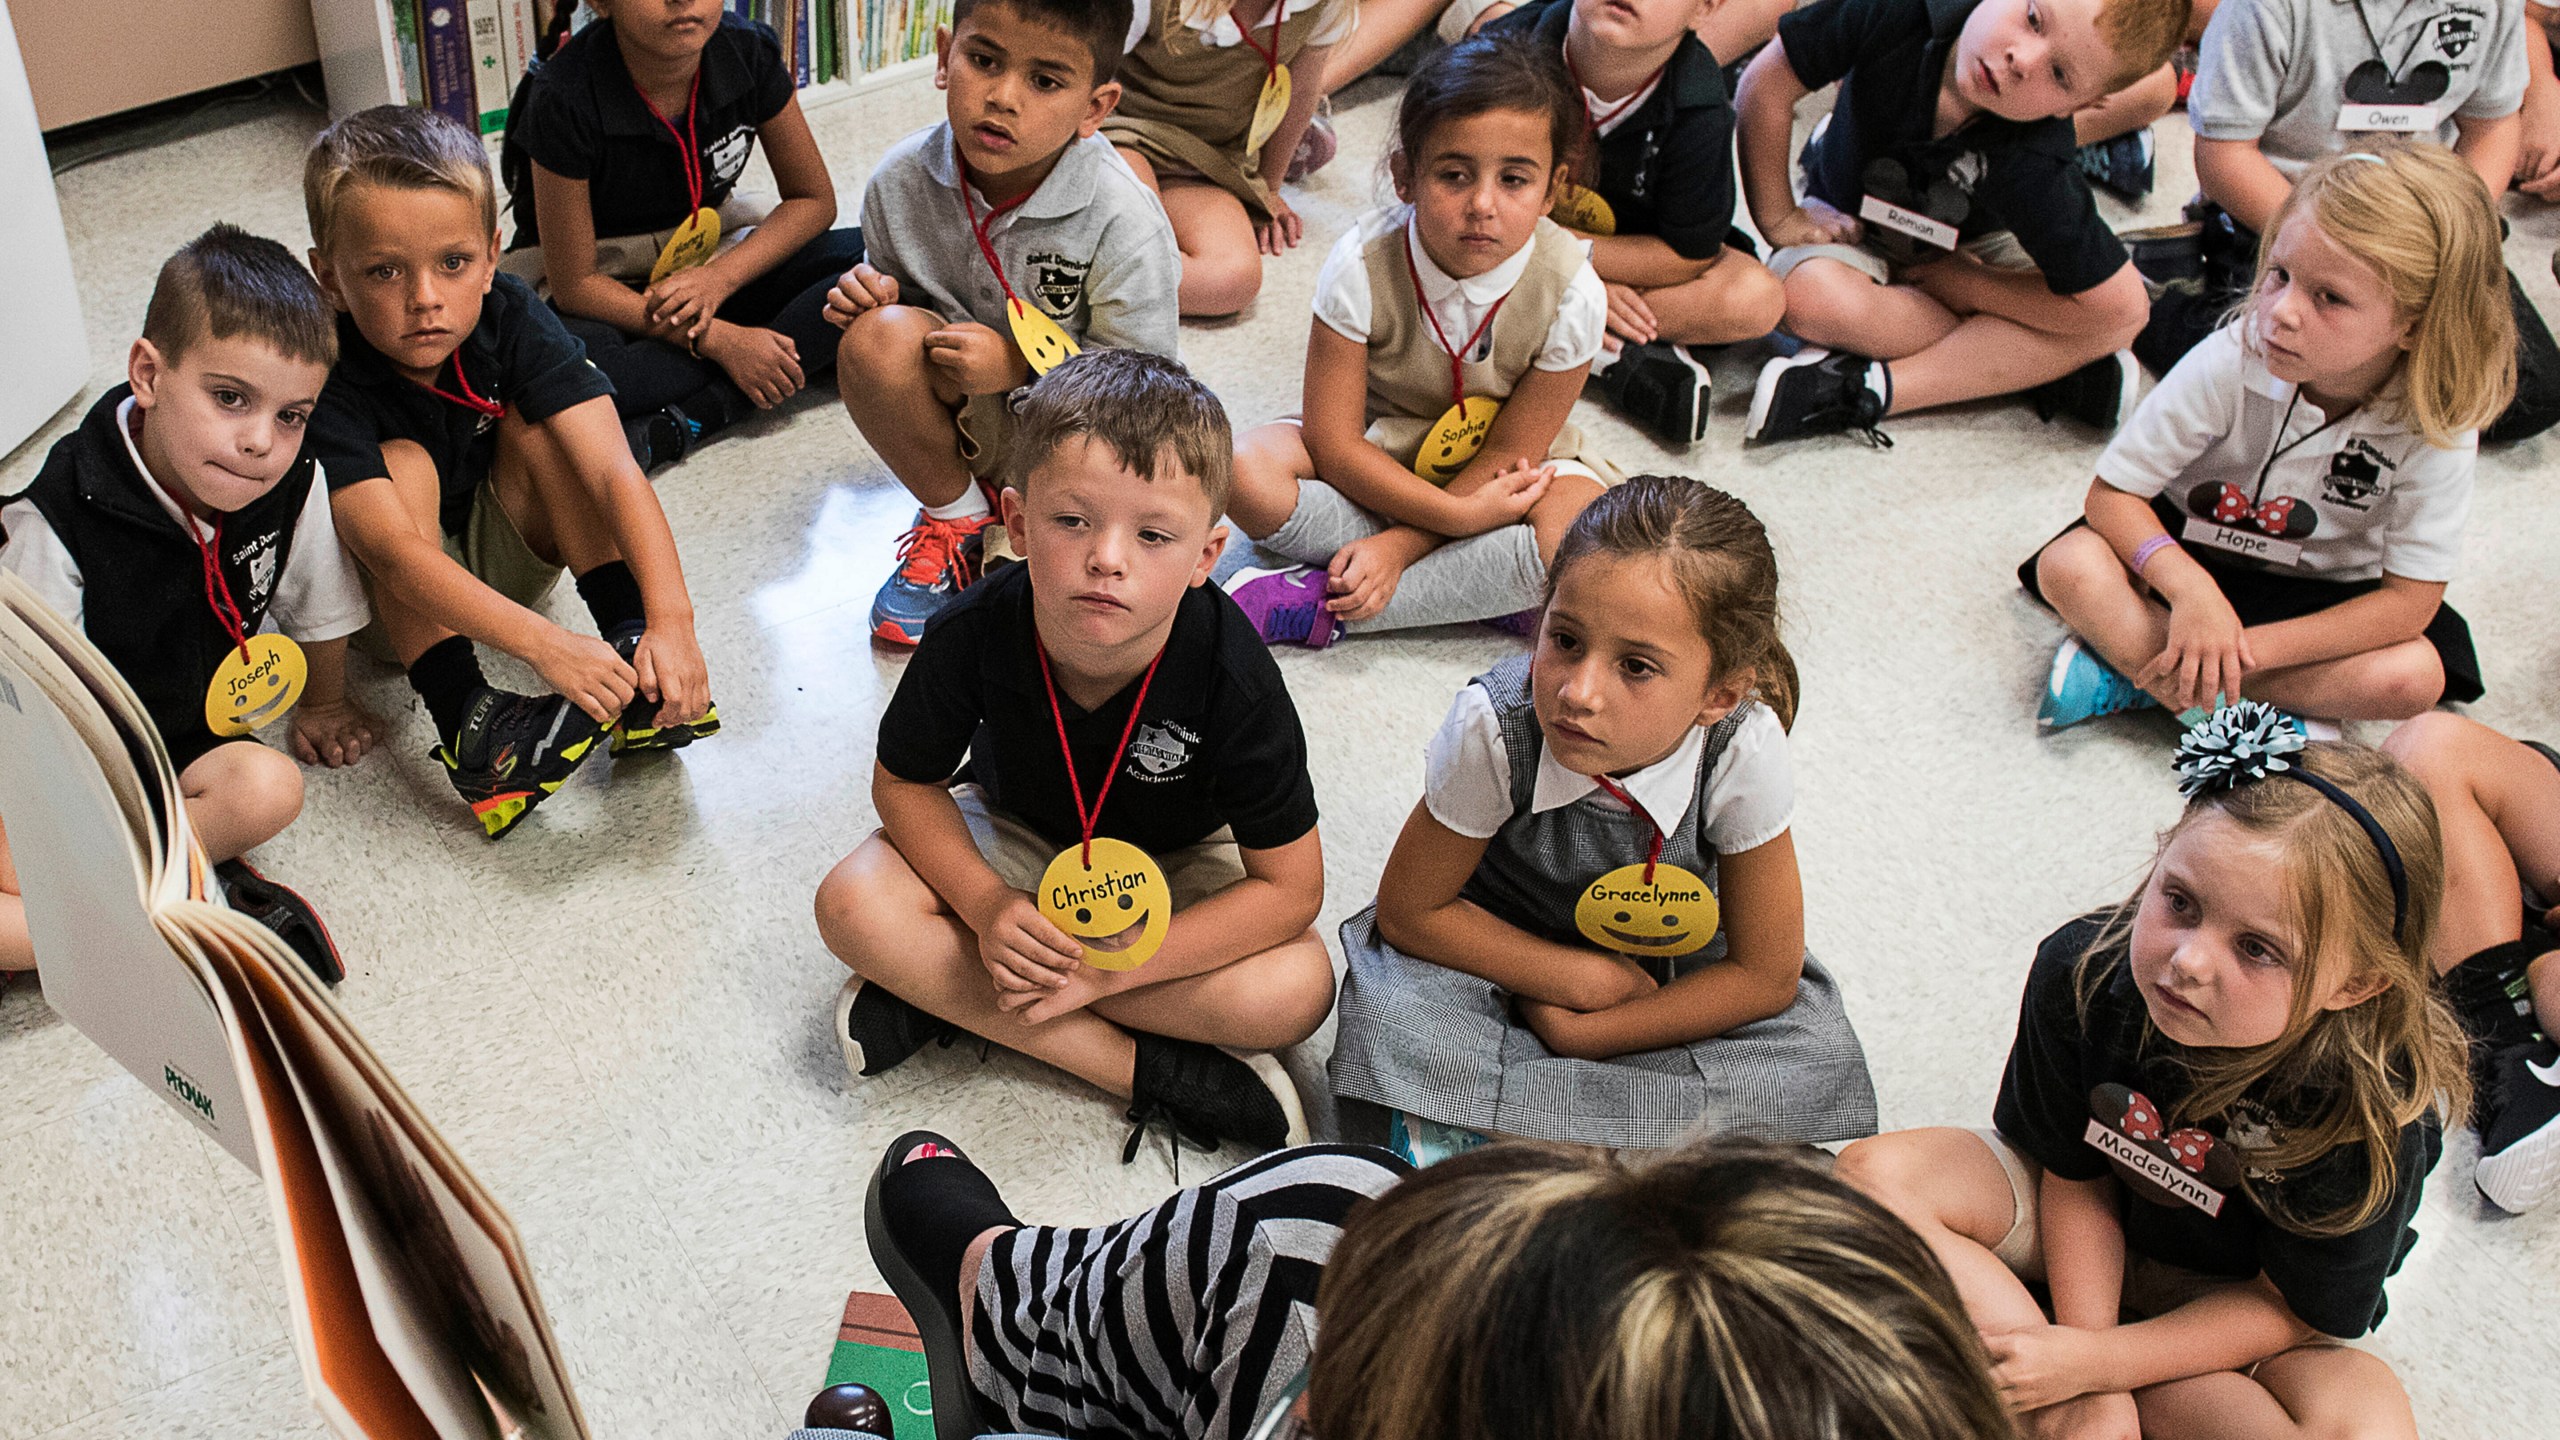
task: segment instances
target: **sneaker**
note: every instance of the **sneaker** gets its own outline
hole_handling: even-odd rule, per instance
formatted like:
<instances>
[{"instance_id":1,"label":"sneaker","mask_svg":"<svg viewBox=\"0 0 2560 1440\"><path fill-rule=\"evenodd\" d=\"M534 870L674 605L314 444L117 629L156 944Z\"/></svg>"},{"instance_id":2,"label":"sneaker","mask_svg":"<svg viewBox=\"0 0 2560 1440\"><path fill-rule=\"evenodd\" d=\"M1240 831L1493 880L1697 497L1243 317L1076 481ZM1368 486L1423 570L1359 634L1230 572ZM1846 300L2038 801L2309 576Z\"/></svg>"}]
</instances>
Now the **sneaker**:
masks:
<instances>
[{"instance_id":1,"label":"sneaker","mask_svg":"<svg viewBox=\"0 0 2560 1440\"><path fill-rule=\"evenodd\" d=\"M1296 184L1330 162L1338 152L1338 140L1330 113L1328 100L1310 120L1284 173L1284 184Z\"/></svg>"},{"instance_id":2,"label":"sneaker","mask_svg":"<svg viewBox=\"0 0 2560 1440\"><path fill-rule=\"evenodd\" d=\"M2174 223L2120 232L2132 262L2149 287L2165 288L2185 281L2201 287L2204 269L2203 224L2191 219Z\"/></svg>"},{"instance_id":3,"label":"sneaker","mask_svg":"<svg viewBox=\"0 0 2560 1440\"><path fill-rule=\"evenodd\" d=\"M2338 722L2301 716L2270 706L2274 714L2308 741L2337 741L2344 737ZM2209 721L2215 709L2220 708L2219 702L2215 707L2196 706L2185 709L2175 717L2182 730L2192 729Z\"/></svg>"},{"instance_id":4,"label":"sneaker","mask_svg":"<svg viewBox=\"0 0 2560 1440\"><path fill-rule=\"evenodd\" d=\"M1889 406L1890 370L1882 370L1886 392L1881 397L1867 383L1873 360L1808 345L1792 357L1769 360L1758 377L1743 437L1745 443L1782 441L1807 436L1857 430L1876 448L1889 448L1892 441L1877 428Z\"/></svg>"},{"instance_id":5,"label":"sneaker","mask_svg":"<svg viewBox=\"0 0 2560 1440\"><path fill-rule=\"evenodd\" d=\"M537 805L554 794L589 753L603 728L589 714L559 695L529 696L483 686L475 693L455 741L432 752L491 840L503 838Z\"/></svg>"},{"instance_id":6,"label":"sneaker","mask_svg":"<svg viewBox=\"0 0 2560 1440\"><path fill-rule=\"evenodd\" d=\"M345 978L342 960L326 927L307 900L288 887L270 881L242 859L236 858L218 863L214 868L229 908L275 932L325 985L335 986Z\"/></svg>"},{"instance_id":7,"label":"sneaker","mask_svg":"<svg viewBox=\"0 0 2560 1440\"><path fill-rule=\"evenodd\" d=\"M1205 1151L1230 1141L1261 1151L1307 1143L1308 1129L1296 1089L1277 1060L1268 1054L1241 1056L1220 1047L1133 1031L1137 1050L1129 1118L1133 1127L1125 1144L1121 1163L1131 1163L1149 1126L1163 1124L1177 1144Z\"/></svg>"},{"instance_id":8,"label":"sneaker","mask_svg":"<svg viewBox=\"0 0 2560 1440\"><path fill-rule=\"evenodd\" d=\"M618 759L633 754L662 753L680 749L699 739L718 734L722 724L715 704L707 707L702 716L691 722L660 727L654 722L659 703L637 694L611 727L608 748L609 756ZM632 631L613 639L614 649L627 664L632 661L643 631Z\"/></svg>"},{"instance_id":9,"label":"sneaker","mask_svg":"<svg viewBox=\"0 0 2560 1440\"><path fill-rule=\"evenodd\" d=\"M2119 351L2083 366L2067 375L2033 388L2026 393L2040 421L2049 422L2061 414L2102 430L2113 430L2133 411L2140 366L2130 351Z\"/></svg>"},{"instance_id":10,"label":"sneaker","mask_svg":"<svg viewBox=\"0 0 2560 1440\"><path fill-rule=\"evenodd\" d=\"M2090 181L2129 203L2138 202L2154 188L2156 143L2148 127L2136 131L2079 147L2076 155L2081 172Z\"/></svg>"},{"instance_id":11,"label":"sneaker","mask_svg":"<svg viewBox=\"0 0 2560 1440\"><path fill-rule=\"evenodd\" d=\"M919 643L927 622L979 576L980 532L996 520L992 512L957 520L939 520L919 510L911 527L898 541L898 567L876 594L870 615L874 637L892 644L910 646Z\"/></svg>"},{"instance_id":12,"label":"sneaker","mask_svg":"<svg viewBox=\"0 0 2560 1440\"><path fill-rule=\"evenodd\" d=\"M2046 690L2038 708L2038 724L2041 729L2058 730L2104 715L2157 706L2159 702L2100 659L2076 636L2066 639L2055 653Z\"/></svg>"},{"instance_id":13,"label":"sneaker","mask_svg":"<svg viewBox=\"0 0 2560 1440\"><path fill-rule=\"evenodd\" d=\"M1490 1138L1473 1130L1430 1120L1401 1110L1394 1110L1390 1112L1389 1148L1415 1168L1421 1168L1490 1144Z\"/></svg>"},{"instance_id":14,"label":"sneaker","mask_svg":"<svg viewBox=\"0 0 2560 1440\"><path fill-rule=\"evenodd\" d=\"M1538 634L1543 612L1542 607L1532 607L1511 614L1484 619L1478 623L1487 628L1520 637L1534 640Z\"/></svg>"},{"instance_id":15,"label":"sneaker","mask_svg":"<svg viewBox=\"0 0 2560 1440\"><path fill-rule=\"evenodd\" d=\"M1704 435L1713 383L1709 371L1681 347L1666 343L1650 342L1626 346L1612 365L1592 378L1614 409L1658 439L1677 448L1691 446Z\"/></svg>"},{"instance_id":16,"label":"sneaker","mask_svg":"<svg viewBox=\"0 0 2560 1440\"><path fill-rule=\"evenodd\" d=\"M2547 1040L2509 1047L2490 1060L2493 1084L2478 1099L2476 1120L2481 1134L2481 1156L2474 1174L2476 1187L2494 1204L2511 1213L2525 1213L2560 1189L2560 1046Z\"/></svg>"},{"instance_id":17,"label":"sneaker","mask_svg":"<svg viewBox=\"0 0 2560 1440\"><path fill-rule=\"evenodd\" d=\"M1340 638L1346 628L1327 608L1326 572L1306 565L1279 569L1251 568L1240 570L1227 581L1225 587L1267 645L1294 644L1322 650Z\"/></svg>"},{"instance_id":18,"label":"sneaker","mask_svg":"<svg viewBox=\"0 0 2560 1440\"><path fill-rule=\"evenodd\" d=\"M685 458L701 436L702 426L673 404L625 419L624 430L632 455L644 473L654 473Z\"/></svg>"},{"instance_id":19,"label":"sneaker","mask_svg":"<svg viewBox=\"0 0 2560 1440\"><path fill-rule=\"evenodd\" d=\"M959 1036L959 1028L916 1007L879 986L854 975L844 983L835 1006L834 1032L840 1043L849 1073L857 1079L879 1076L903 1063L930 1042L948 1048Z\"/></svg>"}]
</instances>

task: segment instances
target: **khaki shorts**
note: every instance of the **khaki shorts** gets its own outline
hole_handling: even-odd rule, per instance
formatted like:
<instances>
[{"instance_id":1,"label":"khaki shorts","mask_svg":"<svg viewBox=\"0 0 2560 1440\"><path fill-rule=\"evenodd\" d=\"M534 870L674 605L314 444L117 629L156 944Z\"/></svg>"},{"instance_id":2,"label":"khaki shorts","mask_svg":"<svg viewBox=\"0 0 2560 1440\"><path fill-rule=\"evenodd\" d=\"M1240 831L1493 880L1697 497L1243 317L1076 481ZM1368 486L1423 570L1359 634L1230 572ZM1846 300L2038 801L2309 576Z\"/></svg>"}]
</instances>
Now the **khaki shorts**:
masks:
<instances>
[{"instance_id":1,"label":"khaki shorts","mask_svg":"<svg viewBox=\"0 0 2560 1440\"><path fill-rule=\"evenodd\" d=\"M673 227L658 231L596 240L595 271L635 287L645 287L658 257L676 232ZM780 205L780 195L770 192L734 191L717 209L723 231L714 258L739 244ZM538 245L505 252L499 268L522 279L547 296L547 272L542 248Z\"/></svg>"},{"instance_id":2,"label":"khaki shorts","mask_svg":"<svg viewBox=\"0 0 2560 1440\"><path fill-rule=\"evenodd\" d=\"M1859 245L1829 243L1784 247L1771 254L1767 268L1782 281L1796 267L1809 260L1826 258L1846 265L1880 284L1894 284L1895 268L1884 256ZM2036 272L2037 268L2012 233L2006 230L1989 233L1961 243L1958 250L1994 270Z\"/></svg>"},{"instance_id":3,"label":"khaki shorts","mask_svg":"<svg viewBox=\"0 0 2560 1440\"><path fill-rule=\"evenodd\" d=\"M1971 1131L1992 1151L2010 1180L2014 1208L2011 1229L1993 1249L1995 1256L2020 1278L2041 1282L2046 1278L2039 1220L2040 1165L2017 1149L1996 1129L1976 1128ZM2244 1282L2190 1271L2140 1255L2127 1253L2121 1305L2128 1317L2144 1318L2168 1312L2212 1292Z\"/></svg>"},{"instance_id":4,"label":"khaki shorts","mask_svg":"<svg viewBox=\"0 0 2560 1440\"><path fill-rule=\"evenodd\" d=\"M984 860L1010 888L1035 892L1046 869L1061 849L1011 815L994 809L980 785L965 783L952 787L951 794ZM1177 913L1247 877L1240 852L1228 829L1222 828L1198 844L1153 856L1164 871Z\"/></svg>"},{"instance_id":5,"label":"khaki shorts","mask_svg":"<svg viewBox=\"0 0 2560 1440\"><path fill-rule=\"evenodd\" d=\"M496 497L492 484L483 478L475 492L462 535L441 534L443 552L495 592L526 608L538 608L555 586L563 570L534 553ZM378 617L354 638L357 649L376 658L396 661Z\"/></svg>"}]
</instances>

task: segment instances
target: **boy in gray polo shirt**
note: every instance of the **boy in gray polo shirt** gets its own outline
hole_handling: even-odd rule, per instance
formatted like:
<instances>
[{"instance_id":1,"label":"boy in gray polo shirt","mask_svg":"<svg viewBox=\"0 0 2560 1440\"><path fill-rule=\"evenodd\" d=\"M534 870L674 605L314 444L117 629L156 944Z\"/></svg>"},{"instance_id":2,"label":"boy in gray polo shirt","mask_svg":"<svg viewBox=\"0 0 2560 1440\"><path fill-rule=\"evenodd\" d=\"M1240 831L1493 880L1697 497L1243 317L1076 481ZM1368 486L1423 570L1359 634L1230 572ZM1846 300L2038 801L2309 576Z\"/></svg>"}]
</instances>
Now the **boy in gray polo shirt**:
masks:
<instances>
[{"instance_id":1,"label":"boy in gray polo shirt","mask_svg":"<svg viewBox=\"0 0 2560 1440\"><path fill-rule=\"evenodd\" d=\"M1000 472L1011 429L1005 396L1080 347L1134 348L1176 356L1181 257L1162 205L1095 132L1121 94L1113 78L1131 22L1131 0L957 0L951 27L938 37L936 84L948 92L947 120L900 141L871 173L861 210L868 257L839 280L826 311L844 331L838 353L839 388L851 418L921 507L871 611L874 636L896 645L917 644L927 621L978 576L993 515L989 479Z\"/></svg>"},{"instance_id":2,"label":"boy in gray polo shirt","mask_svg":"<svg viewBox=\"0 0 2560 1440\"><path fill-rule=\"evenodd\" d=\"M2162 296L2135 350L2144 363L2163 374L2215 324L2250 281L2260 230L2289 193L2293 177L2317 159L2389 133L2411 135L2449 145L2478 171L2494 197L2505 193L2517 161L2527 70L2522 5L2515 0L2224 0L2202 38L2198 72L2188 101L2204 220L2203 294ZM2481 435L2484 442L2523 438L2560 420L2560 359L2540 318L2510 276L2519 334L2519 386L2509 410Z\"/></svg>"}]
</instances>

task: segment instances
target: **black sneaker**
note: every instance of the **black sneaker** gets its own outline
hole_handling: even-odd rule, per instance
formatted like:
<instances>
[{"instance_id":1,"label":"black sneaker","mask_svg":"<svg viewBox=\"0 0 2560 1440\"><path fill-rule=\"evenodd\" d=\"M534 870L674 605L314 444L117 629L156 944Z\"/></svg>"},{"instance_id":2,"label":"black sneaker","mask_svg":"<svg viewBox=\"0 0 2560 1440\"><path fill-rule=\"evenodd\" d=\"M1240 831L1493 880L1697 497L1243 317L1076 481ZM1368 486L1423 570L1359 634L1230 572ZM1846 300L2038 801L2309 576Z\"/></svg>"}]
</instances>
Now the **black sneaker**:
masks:
<instances>
[{"instance_id":1,"label":"black sneaker","mask_svg":"<svg viewBox=\"0 0 2560 1440\"><path fill-rule=\"evenodd\" d=\"M2488 1061L2492 1084L2477 1097L2475 1119L2481 1135L2481 1156L2474 1176L2477 1189L2500 1209L2521 1214L2535 1207L2560 1188L2560 1046L2548 1040L2506 1047Z\"/></svg>"},{"instance_id":2,"label":"black sneaker","mask_svg":"<svg viewBox=\"0 0 2560 1440\"><path fill-rule=\"evenodd\" d=\"M1709 413L1713 379L1706 367L1677 345L1651 342L1626 346L1612 366L1592 377L1610 404L1628 419L1667 444L1685 448L1702 438Z\"/></svg>"},{"instance_id":3,"label":"black sneaker","mask_svg":"<svg viewBox=\"0 0 2560 1440\"><path fill-rule=\"evenodd\" d=\"M2139 379L2139 364L2130 352L2120 351L2083 366L2069 374L2026 392L2040 421L2049 422L2064 415L2103 430L2114 430L2133 409Z\"/></svg>"},{"instance_id":4,"label":"black sneaker","mask_svg":"<svg viewBox=\"0 0 2560 1440\"><path fill-rule=\"evenodd\" d=\"M1207 1152L1228 1140L1262 1151L1307 1142L1308 1132L1294 1085L1274 1057L1259 1054L1245 1059L1216 1046L1133 1031L1137 1049L1131 1106L1126 1117L1133 1125L1123 1149L1122 1164L1130 1164L1148 1127L1161 1123L1178 1144Z\"/></svg>"},{"instance_id":5,"label":"black sneaker","mask_svg":"<svg viewBox=\"0 0 2560 1440\"><path fill-rule=\"evenodd\" d=\"M2077 148L2078 166L2087 179L2129 203L2138 202L2154 188L2156 143L2150 129L2146 128Z\"/></svg>"},{"instance_id":6,"label":"black sneaker","mask_svg":"<svg viewBox=\"0 0 2560 1440\"><path fill-rule=\"evenodd\" d=\"M2204 269L2203 225L2199 221L2185 220L2175 223L2122 232L2120 236L2138 273L2153 287L2168 287L2183 281L2201 285Z\"/></svg>"},{"instance_id":7,"label":"black sneaker","mask_svg":"<svg viewBox=\"0 0 2560 1440\"><path fill-rule=\"evenodd\" d=\"M883 988L857 976L847 980L839 994L835 1012L835 1030L850 1074L856 1078L875 1077L896 1067L930 1042L949 1047L960 1033L957 1027L916 1007Z\"/></svg>"},{"instance_id":8,"label":"black sneaker","mask_svg":"<svg viewBox=\"0 0 2560 1440\"><path fill-rule=\"evenodd\" d=\"M214 868L229 908L275 932L325 985L335 986L345 978L342 960L326 927L308 901L292 889L269 880L240 858L218 863Z\"/></svg>"},{"instance_id":9,"label":"black sneaker","mask_svg":"<svg viewBox=\"0 0 2560 1440\"><path fill-rule=\"evenodd\" d=\"M654 473L685 458L703 436L703 426L678 406L671 404L624 420L626 438L634 458L645 474Z\"/></svg>"},{"instance_id":10,"label":"black sneaker","mask_svg":"<svg viewBox=\"0 0 2560 1440\"><path fill-rule=\"evenodd\" d=\"M560 695L534 697L483 686L475 693L455 741L432 751L492 841L507 835L537 805L554 794L589 753L603 728L590 716Z\"/></svg>"},{"instance_id":11,"label":"black sneaker","mask_svg":"<svg viewBox=\"0 0 2560 1440\"><path fill-rule=\"evenodd\" d=\"M1746 443L1782 441L1807 436L1857 430L1877 448L1890 448L1892 441L1877 428L1890 405L1891 371L1864 357L1807 345L1793 357L1769 360L1758 377L1743 439ZM1880 396L1866 383L1872 366L1882 377L1885 392Z\"/></svg>"},{"instance_id":12,"label":"black sneaker","mask_svg":"<svg viewBox=\"0 0 2560 1440\"><path fill-rule=\"evenodd\" d=\"M660 704L636 693L611 728L607 752L616 760L632 754L661 753L683 748L695 740L718 734L722 726L716 704L706 707L704 714L692 722L660 727L654 721ZM644 631L633 630L612 639L617 654L627 663L631 662Z\"/></svg>"}]
</instances>

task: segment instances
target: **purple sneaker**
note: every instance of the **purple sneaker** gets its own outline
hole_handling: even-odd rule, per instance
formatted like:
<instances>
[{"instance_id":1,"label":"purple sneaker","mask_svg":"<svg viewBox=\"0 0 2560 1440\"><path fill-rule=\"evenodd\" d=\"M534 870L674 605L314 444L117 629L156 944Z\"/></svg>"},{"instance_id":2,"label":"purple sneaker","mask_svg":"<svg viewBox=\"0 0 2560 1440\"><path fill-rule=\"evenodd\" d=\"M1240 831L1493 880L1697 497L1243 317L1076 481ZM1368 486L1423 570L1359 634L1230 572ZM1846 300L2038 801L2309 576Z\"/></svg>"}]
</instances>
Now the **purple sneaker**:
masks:
<instances>
[{"instance_id":1,"label":"purple sneaker","mask_svg":"<svg viewBox=\"0 0 2560 1440\"><path fill-rule=\"evenodd\" d=\"M1304 565L1281 569L1250 568L1238 571L1224 586L1267 644L1295 643L1315 650L1327 647L1343 634L1345 626L1324 607L1327 597L1323 572Z\"/></svg>"},{"instance_id":2,"label":"purple sneaker","mask_svg":"<svg viewBox=\"0 0 2560 1440\"><path fill-rule=\"evenodd\" d=\"M1284 173L1284 183L1296 184L1331 161L1337 152L1338 142L1328 108L1312 117Z\"/></svg>"},{"instance_id":3,"label":"purple sneaker","mask_svg":"<svg viewBox=\"0 0 2560 1440\"><path fill-rule=\"evenodd\" d=\"M1486 618L1478 623L1490 629L1533 640L1537 637L1542 616L1542 607L1532 607L1512 614Z\"/></svg>"}]
</instances>

